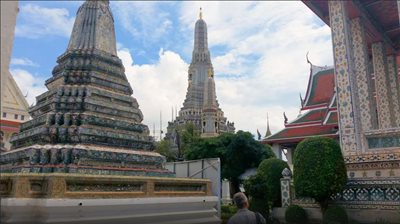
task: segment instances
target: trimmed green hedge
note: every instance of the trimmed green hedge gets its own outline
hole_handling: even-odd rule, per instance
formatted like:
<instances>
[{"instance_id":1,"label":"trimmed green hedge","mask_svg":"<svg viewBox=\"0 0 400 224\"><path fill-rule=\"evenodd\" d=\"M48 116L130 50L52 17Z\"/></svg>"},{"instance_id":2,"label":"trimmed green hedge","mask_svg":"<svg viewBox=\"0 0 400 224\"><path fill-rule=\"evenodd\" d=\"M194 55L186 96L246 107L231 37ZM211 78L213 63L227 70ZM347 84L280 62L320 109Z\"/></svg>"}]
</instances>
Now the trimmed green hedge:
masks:
<instances>
[{"instance_id":1,"label":"trimmed green hedge","mask_svg":"<svg viewBox=\"0 0 400 224\"><path fill-rule=\"evenodd\" d=\"M297 205L291 205L286 209L285 214L285 220L287 224L307 224L308 219L306 211L301 207Z\"/></svg>"},{"instance_id":2,"label":"trimmed green hedge","mask_svg":"<svg viewBox=\"0 0 400 224\"><path fill-rule=\"evenodd\" d=\"M346 211L343 207L339 206L329 206L327 210L324 212L323 217L322 224L348 224L348 216Z\"/></svg>"},{"instance_id":3,"label":"trimmed green hedge","mask_svg":"<svg viewBox=\"0 0 400 224\"><path fill-rule=\"evenodd\" d=\"M299 196L311 197L321 204L323 210L327 205L327 201L330 197L332 195L341 191L347 182L346 168L339 144L335 140L324 137L315 137L311 138L308 138L299 143L295 150L294 159L294 173L293 175L296 194Z\"/></svg>"}]
</instances>

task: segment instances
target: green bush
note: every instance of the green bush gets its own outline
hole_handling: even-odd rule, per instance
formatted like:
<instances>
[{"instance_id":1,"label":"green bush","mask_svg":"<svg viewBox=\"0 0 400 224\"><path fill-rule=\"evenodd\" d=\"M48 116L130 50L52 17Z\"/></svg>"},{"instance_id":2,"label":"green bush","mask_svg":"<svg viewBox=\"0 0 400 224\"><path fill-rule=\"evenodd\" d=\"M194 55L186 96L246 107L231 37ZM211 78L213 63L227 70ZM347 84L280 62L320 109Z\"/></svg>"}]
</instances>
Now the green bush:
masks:
<instances>
[{"instance_id":1,"label":"green bush","mask_svg":"<svg viewBox=\"0 0 400 224\"><path fill-rule=\"evenodd\" d=\"M287 224L306 224L308 219L307 216L306 211L301 207L297 205L291 205L286 209L285 214L285 220Z\"/></svg>"},{"instance_id":2,"label":"green bush","mask_svg":"<svg viewBox=\"0 0 400 224\"><path fill-rule=\"evenodd\" d=\"M255 198L251 198L249 202L249 209L254 212L258 212L266 219L268 219L269 215L269 207L267 201L264 199Z\"/></svg>"},{"instance_id":3,"label":"green bush","mask_svg":"<svg viewBox=\"0 0 400 224\"><path fill-rule=\"evenodd\" d=\"M322 223L325 224L348 224L348 218L346 210L343 207L339 206L330 206L324 213Z\"/></svg>"},{"instance_id":4,"label":"green bush","mask_svg":"<svg viewBox=\"0 0 400 224\"><path fill-rule=\"evenodd\" d=\"M237 207L234 205L221 205L221 218L222 220L226 220L226 221L231 217L237 212Z\"/></svg>"},{"instance_id":5,"label":"green bush","mask_svg":"<svg viewBox=\"0 0 400 224\"><path fill-rule=\"evenodd\" d=\"M271 158L262 161L259 166L257 170L257 175L261 176L262 181L265 183L265 191L266 195L265 197L270 204L274 207L281 207L281 193L280 180L282 177L282 171L286 168L290 169L288 165L285 161L275 158Z\"/></svg>"},{"instance_id":6,"label":"green bush","mask_svg":"<svg viewBox=\"0 0 400 224\"><path fill-rule=\"evenodd\" d=\"M339 144L335 140L324 137L314 137L312 138L308 138L299 143L295 150L294 159L294 172L293 176L294 180L295 191L298 196L311 197L315 199L321 206L322 210L326 209L328 200L330 196L341 191L347 182L346 168Z\"/></svg>"}]
</instances>

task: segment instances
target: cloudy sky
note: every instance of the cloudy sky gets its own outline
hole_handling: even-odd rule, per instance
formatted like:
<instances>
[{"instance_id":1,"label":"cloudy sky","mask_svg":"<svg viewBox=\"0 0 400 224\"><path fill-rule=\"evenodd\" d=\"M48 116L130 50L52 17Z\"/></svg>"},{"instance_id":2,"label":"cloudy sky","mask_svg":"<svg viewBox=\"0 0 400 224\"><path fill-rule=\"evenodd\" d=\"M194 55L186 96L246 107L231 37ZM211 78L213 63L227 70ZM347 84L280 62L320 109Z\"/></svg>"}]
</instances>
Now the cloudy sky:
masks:
<instances>
[{"instance_id":1,"label":"cloudy sky","mask_svg":"<svg viewBox=\"0 0 400 224\"><path fill-rule=\"evenodd\" d=\"M171 107L181 108L186 93L187 85L187 72L193 46L194 25L199 13L199 8L203 7L203 17L208 26L208 39L216 78L217 98L228 120L235 122L236 130L246 130L255 134L257 130L265 134L267 112L270 119L270 126L273 133L283 128L283 111L291 121L298 115L300 106L299 93L305 96L310 68L305 56L308 51L311 62L316 65L332 65L333 61L330 33L330 29L301 2L294 1L282 2L236 2L196 2L192 1L182 2L128 2L118 1L110 3L115 23L118 53L124 64L126 73L144 116L144 122L152 131L155 124L157 134L160 127L160 110L162 114L162 129L166 130L167 122L171 120ZM36 102L34 97L46 91L44 81L51 77L51 72L56 63L56 58L64 52L67 46L77 10L83 1L20 1L11 66L11 72L24 94L28 93L27 99L30 105Z\"/></svg>"}]
</instances>

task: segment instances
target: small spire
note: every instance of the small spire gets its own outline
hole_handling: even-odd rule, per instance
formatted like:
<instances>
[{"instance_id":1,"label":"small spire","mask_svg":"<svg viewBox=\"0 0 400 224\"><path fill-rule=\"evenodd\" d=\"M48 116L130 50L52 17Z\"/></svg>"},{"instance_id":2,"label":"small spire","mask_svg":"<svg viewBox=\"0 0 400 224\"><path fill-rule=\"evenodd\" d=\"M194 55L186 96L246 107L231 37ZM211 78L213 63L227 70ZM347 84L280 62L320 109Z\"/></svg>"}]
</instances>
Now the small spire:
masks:
<instances>
[{"instance_id":1,"label":"small spire","mask_svg":"<svg viewBox=\"0 0 400 224\"><path fill-rule=\"evenodd\" d=\"M269 123L269 117L267 112L267 130L265 136L265 138L270 136L271 134Z\"/></svg>"},{"instance_id":2,"label":"small spire","mask_svg":"<svg viewBox=\"0 0 400 224\"><path fill-rule=\"evenodd\" d=\"M200 6L199 19L202 19L202 8Z\"/></svg>"}]
</instances>

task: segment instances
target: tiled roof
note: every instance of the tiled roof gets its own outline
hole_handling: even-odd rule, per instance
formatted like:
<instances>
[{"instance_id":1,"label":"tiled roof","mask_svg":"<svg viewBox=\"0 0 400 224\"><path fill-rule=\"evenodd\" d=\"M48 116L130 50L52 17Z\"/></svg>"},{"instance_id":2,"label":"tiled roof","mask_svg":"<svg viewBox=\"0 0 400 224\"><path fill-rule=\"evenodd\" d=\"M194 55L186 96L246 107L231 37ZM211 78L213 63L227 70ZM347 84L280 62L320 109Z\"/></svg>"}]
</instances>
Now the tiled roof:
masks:
<instances>
[{"instance_id":1,"label":"tiled roof","mask_svg":"<svg viewBox=\"0 0 400 224\"><path fill-rule=\"evenodd\" d=\"M280 143L299 142L304 139L308 137L319 136L329 136L334 137L338 135L337 125L324 125L317 124L313 125L303 126L288 127L275 134L264 140L262 141L269 144L276 143Z\"/></svg>"},{"instance_id":2,"label":"tiled roof","mask_svg":"<svg viewBox=\"0 0 400 224\"><path fill-rule=\"evenodd\" d=\"M316 109L308 111L298 118L292 122L288 124L286 124L286 127L308 124L312 122L313 123L317 122L321 123L321 122L324 117L326 113L326 109L324 108L319 108L321 109Z\"/></svg>"},{"instance_id":3,"label":"tiled roof","mask_svg":"<svg viewBox=\"0 0 400 224\"><path fill-rule=\"evenodd\" d=\"M307 110L304 114L288 124L286 124L284 129L264 139L262 142L267 144L280 143L297 143L308 137L321 136L338 137L338 117L336 99L334 88L335 82L334 71L333 67L321 67L315 66L311 64L311 71L306 96L302 106L302 110Z\"/></svg>"},{"instance_id":4,"label":"tiled roof","mask_svg":"<svg viewBox=\"0 0 400 224\"><path fill-rule=\"evenodd\" d=\"M334 69L331 67L318 67L311 64L311 72L308 86L302 110L312 109L313 108L329 104L334 94L334 87L335 83L334 76Z\"/></svg>"}]
</instances>

